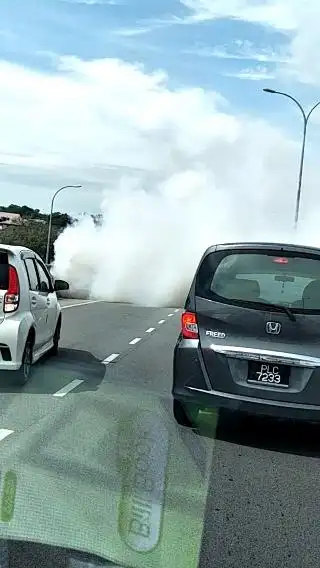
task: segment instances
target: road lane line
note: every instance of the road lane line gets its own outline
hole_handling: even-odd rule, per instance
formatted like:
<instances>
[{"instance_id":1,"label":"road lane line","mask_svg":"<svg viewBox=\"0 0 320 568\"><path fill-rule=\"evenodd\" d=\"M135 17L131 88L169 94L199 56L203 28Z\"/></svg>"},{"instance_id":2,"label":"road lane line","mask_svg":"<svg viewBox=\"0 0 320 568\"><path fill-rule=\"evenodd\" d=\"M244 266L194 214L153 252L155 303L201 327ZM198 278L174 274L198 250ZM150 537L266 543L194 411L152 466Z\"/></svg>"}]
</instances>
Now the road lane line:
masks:
<instances>
[{"instance_id":1,"label":"road lane line","mask_svg":"<svg viewBox=\"0 0 320 568\"><path fill-rule=\"evenodd\" d=\"M59 397L63 397L82 383L85 381L79 379L75 379L53 394L53 396Z\"/></svg>"},{"instance_id":2,"label":"road lane line","mask_svg":"<svg viewBox=\"0 0 320 568\"><path fill-rule=\"evenodd\" d=\"M82 302L75 304L61 305L61 309L66 309L81 306L86 305L93 304L101 302L103 302L103 300L94 300L92 301L88 301Z\"/></svg>"},{"instance_id":3,"label":"road lane line","mask_svg":"<svg viewBox=\"0 0 320 568\"><path fill-rule=\"evenodd\" d=\"M174 310L175 312L176 313L181 310L178 308Z\"/></svg>"},{"instance_id":4,"label":"road lane line","mask_svg":"<svg viewBox=\"0 0 320 568\"><path fill-rule=\"evenodd\" d=\"M160 325L164 323L165 322L164 318L163 320L158 321L158 325L159 323Z\"/></svg>"},{"instance_id":5,"label":"road lane line","mask_svg":"<svg viewBox=\"0 0 320 568\"><path fill-rule=\"evenodd\" d=\"M113 361L118 357L119 357L119 354L118 353L114 353L110 355L103 360L102 363L107 364L111 363Z\"/></svg>"},{"instance_id":6,"label":"road lane line","mask_svg":"<svg viewBox=\"0 0 320 568\"><path fill-rule=\"evenodd\" d=\"M152 327L149 328L146 330L146 333L150 333L154 331L156 329Z\"/></svg>"},{"instance_id":7,"label":"road lane line","mask_svg":"<svg viewBox=\"0 0 320 568\"><path fill-rule=\"evenodd\" d=\"M141 338L137 337L135 338L131 341L129 343L130 345L134 345L138 343L140 340L141 342Z\"/></svg>"},{"instance_id":8,"label":"road lane line","mask_svg":"<svg viewBox=\"0 0 320 568\"><path fill-rule=\"evenodd\" d=\"M4 429L0 429L0 441L2 441L3 440L14 432L13 430Z\"/></svg>"},{"instance_id":9,"label":"road lane line","mask_svg":"<svg viewBox=\"0 0 320 568\"><path fill-rule=\"evenodd\" d=\"M171 317L175 314L171 313L170 313L169 312L168 317Z\"/></svg>"}]
</instances>

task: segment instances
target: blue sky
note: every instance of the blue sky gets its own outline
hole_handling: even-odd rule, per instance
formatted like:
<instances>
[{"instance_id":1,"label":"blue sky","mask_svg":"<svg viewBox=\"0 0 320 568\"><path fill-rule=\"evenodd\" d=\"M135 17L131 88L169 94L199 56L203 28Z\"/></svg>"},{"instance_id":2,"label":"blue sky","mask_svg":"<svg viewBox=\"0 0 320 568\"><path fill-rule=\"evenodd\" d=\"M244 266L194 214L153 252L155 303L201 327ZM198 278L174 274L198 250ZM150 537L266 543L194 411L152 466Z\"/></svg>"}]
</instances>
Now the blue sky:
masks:
<instances>
[{"instance_id":1,"label":"blue sky","mask_svg":"<svg viewBox=\"0 0 320 568\"><path fill-rule=\"evenodd\" d=\"M41 0L34 1L6 0L0 3L1 38L0 47L0 56L7 60L45 71L54 71L50 54L65 55L75 55L86 60L109 57L142 62L148 72L161 67L168 73L172 86L193 85L220 91L234 105L244 110L268 112L275 106L282 105L282 101L266 101L260 90L264 85L280 88L291 87L296 95L304 97L308 104L316 90L297 85L278 76L275 83L276 55L282 48L285 53L288 43L288 37L279 31L259 24L224 17L186 25L181 23L190 16L190 10L178 0L162 0L158 3L147 0ZM249 69L252 75L246 81L235 76ZM223 49L227 50L232 57L214 56L214 49L218 53ZM254 54L266 54L266 61L254 61ZM248 44L247 56L240 42ZM255 72L263 78L259 81L253 78ZM269 60L272 51L275 50L274 62ZM236 58L238 50L242 58Z\"/></svg>"},{"instance_id":2,"label":"blue sky","mask_svg":"<svg viewBox=\"0 0 320 568\"><path fill-rule=\"evenodd\" d=\"M298 25L301 10L295 0L290 10L283 0L241 0L237 3L227 0L162 0L158 2L145 0L5 0L0 5L0 60L34 72L38 76L54 76L62 72L56 65L60 57L73 56L85 61L114 58L130 63L141 63L147 75L161 68L168 75L167 88L173 90L195 87L220 93L226 100L231 113L264 119L287 130L291 136L298 137L301 127L297 111L290 102L280 97L267 95L262 92L263 87L285 90L300 98L307 107L316 101L319 82L313 80L313 69L308 70L308 78L298 76L303 65L301 43L305 38L305 27ZM318 134L313 128L310 133L310 140L317 140ZM307 26L315 17L311 14L312 19L302 23ZM43 172L37 178L43 183ZM320 7L310 2L319 13ZM298 56L296 42L300 42ZM9 175L17 177L17 171Z\"/></svg>"}]
</instances>

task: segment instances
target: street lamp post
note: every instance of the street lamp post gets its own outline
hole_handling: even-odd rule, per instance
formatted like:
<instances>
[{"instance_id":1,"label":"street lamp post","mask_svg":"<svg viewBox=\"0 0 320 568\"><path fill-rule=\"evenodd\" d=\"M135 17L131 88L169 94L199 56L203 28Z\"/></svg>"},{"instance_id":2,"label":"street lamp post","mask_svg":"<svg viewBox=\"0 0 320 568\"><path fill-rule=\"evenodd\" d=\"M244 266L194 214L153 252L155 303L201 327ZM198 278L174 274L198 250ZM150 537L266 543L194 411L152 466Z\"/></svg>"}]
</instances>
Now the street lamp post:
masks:
<instances>
[{"instance_id":1,"label":"street lamp post","mask_svg":"<svg viewBox=\"0 0 320 568\"><path fill-rule=\"evenodd\" d=\"M58 189L54 194L51 201L51 207L49 219L48 233L47 238L46 257L45 261L47 266L49 262L50 243L51 237L52 224L52 220L54 201L57 195L63 190L69 188L80 188L83 186L79 185L67 185Z\"/></svg>"},{"instance_id":2,"label":"street lamp post","mask_svg":"<svg viewBox=\"0 0 320 568\"><path fill-rule=\"evenodd\" d=\"M296 204L294 224L295 229L297 228L299 217L301 195L302 181L304 162L305 149L306 141L307 127L309 119L313 111L320 105L320 101L315 104L307 114L302 106L299 101L289 94L271 89L266 88L262 90L267 93L276 94L284 96L292 100L299 108L303 117L303 133L299 173L297 193L296 200Z\"/></svg>"}]
</instances>

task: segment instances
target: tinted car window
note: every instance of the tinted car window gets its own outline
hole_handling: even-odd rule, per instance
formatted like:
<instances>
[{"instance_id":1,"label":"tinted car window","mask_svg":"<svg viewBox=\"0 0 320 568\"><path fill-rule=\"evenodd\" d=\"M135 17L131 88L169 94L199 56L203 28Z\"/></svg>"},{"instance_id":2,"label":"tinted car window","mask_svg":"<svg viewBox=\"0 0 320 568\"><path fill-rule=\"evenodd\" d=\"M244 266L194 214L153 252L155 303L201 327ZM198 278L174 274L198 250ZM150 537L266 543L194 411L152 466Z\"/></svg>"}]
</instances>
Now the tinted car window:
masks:
<instances>
[{"instance_id":1,"label":"tinted car window","mask_svg":"<svg viewBox=\"0 0 320 568\"><path fill-rule=\"evenodd\" d=\"M8 286L8 258L7 253L0 253L0 290L7 290Z\"/></svg>"},{"instance_id":2,"label":"tinted car window","mask_svg":"<svg viewBox=\"0 0 320 568\"><path fill-rule=\"evenodd\" d=\"M283 253L282 257L279 252L269 251L262 252L243 252L232 254L224 252L210 254L204 260L203 265L199 271L197 286L197 295L213 300L234 304L248 305L258 301L283 305L298 310L320 310L320 262L316 256L309 256L290 253Z\"/></svg>"},{"instance_id":3,"label":"tinted car window","mask_svg":"<svg viewBox=\"0 0 320 568\"><path fill-rule=\"evenodd\" d=\"M28 258L24 260L27 271L30 290L34 291L38 291L39 289L39 285L38 276L35 267L33 259L29 258Z\"/></svg>"},{"instance_id":4,"label":"tinted car window","mask_svg":"<svg viewBox=\"0 0 320 568\"><path fill-rule=\"evenodd\" d=\"M48 292L51 291L52 287L52 283L46 271L40 262L36 259L35 261L39 276L40 282L40 290L43 291L47 290Z\"/></svg>"}]
</instances>

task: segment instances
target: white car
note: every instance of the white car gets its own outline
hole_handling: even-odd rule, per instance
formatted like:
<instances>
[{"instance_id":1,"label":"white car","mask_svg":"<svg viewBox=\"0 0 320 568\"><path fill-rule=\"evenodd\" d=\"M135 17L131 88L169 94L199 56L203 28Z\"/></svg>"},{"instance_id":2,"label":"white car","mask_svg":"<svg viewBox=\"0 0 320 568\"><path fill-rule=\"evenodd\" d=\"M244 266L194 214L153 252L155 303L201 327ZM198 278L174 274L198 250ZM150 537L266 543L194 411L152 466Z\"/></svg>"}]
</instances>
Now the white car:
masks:
<instances>
[{"instance_id":1,"label":"white car","mask_svg":"<svg viewBox=\"0 0 320 568\"><path fill-rule=\"evenodd\" d=\"M56 291L69 289L69 285L61 280L53 280L41 258L32 250L22 247L0 244L0 372L7 371L14 371L16 381L21 385L25 384L31 374L31 365L46 353L57 354L61 327L61 308L57 298Z\"/></svg>"}]
</instances>

